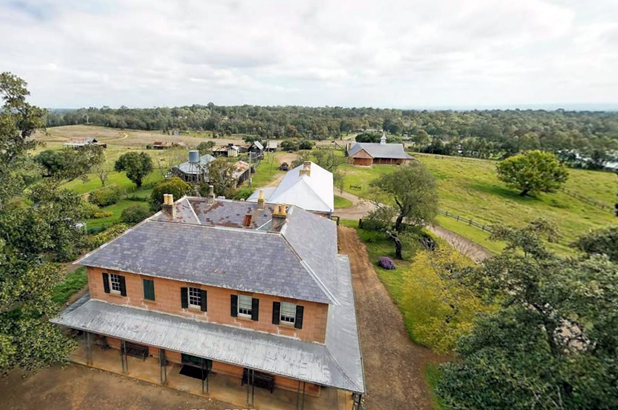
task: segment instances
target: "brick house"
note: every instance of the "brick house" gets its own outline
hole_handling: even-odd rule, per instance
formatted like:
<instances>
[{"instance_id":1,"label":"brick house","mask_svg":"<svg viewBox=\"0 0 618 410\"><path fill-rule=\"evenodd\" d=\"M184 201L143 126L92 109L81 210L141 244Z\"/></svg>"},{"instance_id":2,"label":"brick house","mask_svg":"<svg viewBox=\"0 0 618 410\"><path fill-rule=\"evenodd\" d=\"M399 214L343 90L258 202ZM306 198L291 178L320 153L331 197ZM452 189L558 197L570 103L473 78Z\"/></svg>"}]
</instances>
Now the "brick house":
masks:
<instances>
[{"instance_id":1,"label":"brick house","mask_svg":"<svg viewBox=\"0 0 618 410\"><path fill-rule=\"evenodd\" d=\"M414 158L405 152L403 144L387 143L385 134L383 135L379 143L349 143L346 151L349 158L349 162L354 165L365 166L372 166L373 164L392 165L401 165L407 163Z\"/></svg>"},{"instance_id":2,"label":"brick house","mask_svg":"<svg viewBox=\"0 0 618 410\"><path fill-rule=\"evenodd\" d=\"M86 352L89 356L97 346L119 350L123 372L129 355L158 360L161 383L165 384L172 368L200 375L203 392L213 374L230 376L254 391L256 386L294 391L304 402L305 394L318 397L323 389L335 389L352 393L354 408L358 408L365 387L348 257L337 254L337 230L334 222L296 207L210 198L184 197L177 201L166 195L163 210L82 258L78 263L87 267L90 292L57 316L52 322L82 334L87 342ZM247 403L253 404L253 394L247 390Z\"/></svg>"}]
</instances>

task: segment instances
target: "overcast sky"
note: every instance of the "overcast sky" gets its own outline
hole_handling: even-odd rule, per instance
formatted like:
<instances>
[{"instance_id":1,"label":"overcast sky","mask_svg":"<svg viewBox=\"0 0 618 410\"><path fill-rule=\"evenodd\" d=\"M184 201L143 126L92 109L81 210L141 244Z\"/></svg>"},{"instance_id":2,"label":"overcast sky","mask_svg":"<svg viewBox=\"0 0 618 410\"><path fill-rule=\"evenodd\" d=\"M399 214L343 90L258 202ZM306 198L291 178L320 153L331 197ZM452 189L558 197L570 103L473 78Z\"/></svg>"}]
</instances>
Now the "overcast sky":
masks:
<instances>
[{"instance_id":1,"label":"overcast sky","mask_svg":"<svg viewBox=\"0 0 618 410\"><path fill-rule=\"evenodd\" d=\"M587 104L618 104L618 0L374 0L217 0L183 1L166 0L72 1L0 0L0 71L11 71L28 81L34 103L48 107L116 106L144 107L199 104L321 105L398 107L473 107Z\"/></svg>"}]
</instances>

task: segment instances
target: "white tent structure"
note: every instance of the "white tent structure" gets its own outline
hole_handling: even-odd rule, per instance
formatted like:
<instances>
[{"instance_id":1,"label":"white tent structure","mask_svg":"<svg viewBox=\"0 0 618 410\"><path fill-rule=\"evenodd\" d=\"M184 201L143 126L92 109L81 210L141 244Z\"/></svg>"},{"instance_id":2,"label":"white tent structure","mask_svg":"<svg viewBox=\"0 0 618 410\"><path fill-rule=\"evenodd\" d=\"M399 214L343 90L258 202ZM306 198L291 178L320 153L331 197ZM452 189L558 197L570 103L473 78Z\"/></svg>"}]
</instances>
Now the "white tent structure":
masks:
<instances>
[{"instance_id":1,"label":"white tent structure","mask_svg":"<svg viewBox=\"0 0 618 410\"><path fill-rule=\"evenodd\" d=\"M256 191L246 200L250 202L257 202L261 191L263 192L264 198L267 203L278 203L290 205L295 205L309 211L329 214L334 211L334 201L333 178L332 173L312 162L308 161L301 165L289 171L276 188L264 188Z\"/></svg>"}]
</instances>

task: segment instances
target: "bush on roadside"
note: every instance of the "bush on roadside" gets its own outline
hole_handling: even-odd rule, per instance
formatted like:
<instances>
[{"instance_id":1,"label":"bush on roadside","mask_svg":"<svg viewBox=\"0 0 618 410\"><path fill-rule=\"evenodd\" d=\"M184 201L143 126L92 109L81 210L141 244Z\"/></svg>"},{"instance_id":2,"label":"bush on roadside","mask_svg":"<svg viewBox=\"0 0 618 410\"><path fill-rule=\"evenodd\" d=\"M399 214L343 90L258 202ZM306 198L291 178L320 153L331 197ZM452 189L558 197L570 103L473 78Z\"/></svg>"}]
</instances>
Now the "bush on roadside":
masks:
<instances>
[{"instance_id":1,"label":"bush on roadside","mask_svg":"<svg viewBox=\"0 0 618 410\"><path fill-rule=\"evenodd\" d=\"M98 219L105 218L113 216L113 212L109 211L101 211L99 212L95 212L92 216L93 219Z\"/></svg>"},{"instance_id":2,"label":"bush on roadside","mask_svg":"<svg viewBox=\"0 0 618 410\"><path fill-rule=\"evenodd\" d=\"M371 212L365 217L362 220L362 229L373 231L384 231L390 228L393 224L393 219L395 216L395 210L391 207L380 207L382 208L377 208Z\"/></svg>"},{"instance_id":3,"label":"bush on roadside","mask_svg":"<svg viewBox=\"0 0 618 410\"><path fill-rule=\"evenodd\" d=\"M378 266L382 267L384 269L388 270L392 270L396 269L396 266L393 260L388 257L380 257L379 261L378 262Z\"/></svg>"},{"instance_id":4,"label":"bush on roadside","mask_svg":"<svg viewBox=\"0 0 618 410\"><path fill-rule=\"evenodd\" d=\"M123 223L130 224L137 224L151 215L150 211L147 207L140 204L135 204L123 209L120 219Z\"/></svg>"},{"instance_id":5,"label":"bush on roadside","mask_svg":"<svg viewBox=\"0 0 618 410\"><path fill-rule=\"evenodd\" d=\"M90 193L88 199L90 203L103 207L115 204L121 200L125 192L120 188L114 185L99 189Z\"/></svg>"},{"instance_id":6,"label":"bush on roadside","mask_svg":"<svg viewBox=\"0 0 618 410\"><path fill-rule=\"evenodd\" d=\"M428 347L437 352L446 352L452 350L460 338L471 331L476 313L488 310L488 306L478 299L469 289L452 277L453 272L460 271L473 263L444 243L432 251L425 250L417 253L411 266L404 276L402 307L410 336L417 343Z\"/></svg>"}]
</instances>

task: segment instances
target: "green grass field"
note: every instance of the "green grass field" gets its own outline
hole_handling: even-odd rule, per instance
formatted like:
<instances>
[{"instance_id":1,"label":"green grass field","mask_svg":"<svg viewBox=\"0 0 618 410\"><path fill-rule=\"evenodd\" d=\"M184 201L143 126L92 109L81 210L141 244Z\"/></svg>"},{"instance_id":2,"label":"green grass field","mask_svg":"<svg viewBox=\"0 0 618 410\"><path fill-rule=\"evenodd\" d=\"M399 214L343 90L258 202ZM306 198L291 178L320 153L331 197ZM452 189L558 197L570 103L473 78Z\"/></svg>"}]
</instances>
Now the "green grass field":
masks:
<instances>
[{"instance_id":1,"label":"green grass field","mask_svg":"<svg viewBox=\"0 0 618 410\"><path fill-rule=\"evenodd\" d=\"M86 267L82 266L74 271L66 275L63 280L55 285L52 291L52 300L57 303L62 304L66 303L72 295L80 290L87 284L88 280Z\"/></svg>"},{"instance_id":2,"label":"green grass field","mask_svg":"<svg viewBox=\"0 0 618 410\"><path fill-rule=\"evenodd\" d=\"M537 218L544 217L556 224L562 237L558 244L552 244L551 248L562 253L570 252L568 245L580 235L592 230L612 224L618 225L618 219L609 212L598 209L570 196L563 192L541 194L534 198L519 196L517 191L509 189L497 179L495 171L496 161L467 159L429 155L415 154L417 158L433 172L437 179L440 199L440 208L484 224L500 223L520 227ZM570 177L565 187L597 201L613 204L618 187L615 174L604 172L569 169ZM371 168L355 167L346 165L345 190L362 197L367 195L370 181L394 170L390 165L375 166ZM488 234L477 228L450 218L439 216L437 222L445 227L486 247L493 252L499 252L503 245L487 240Z\"/></svg>"},{"instance_id":3,"label":"green grass field","mask_svg":"<svg viewBox=\"0 0 618 410\"><path fill-rule=\"evenodd\" d=\"M335 209L341 209L350 207L354 204L349 200L343 197L336 195L334 195L334 205Z\"/></svg>"}]
</instances>

